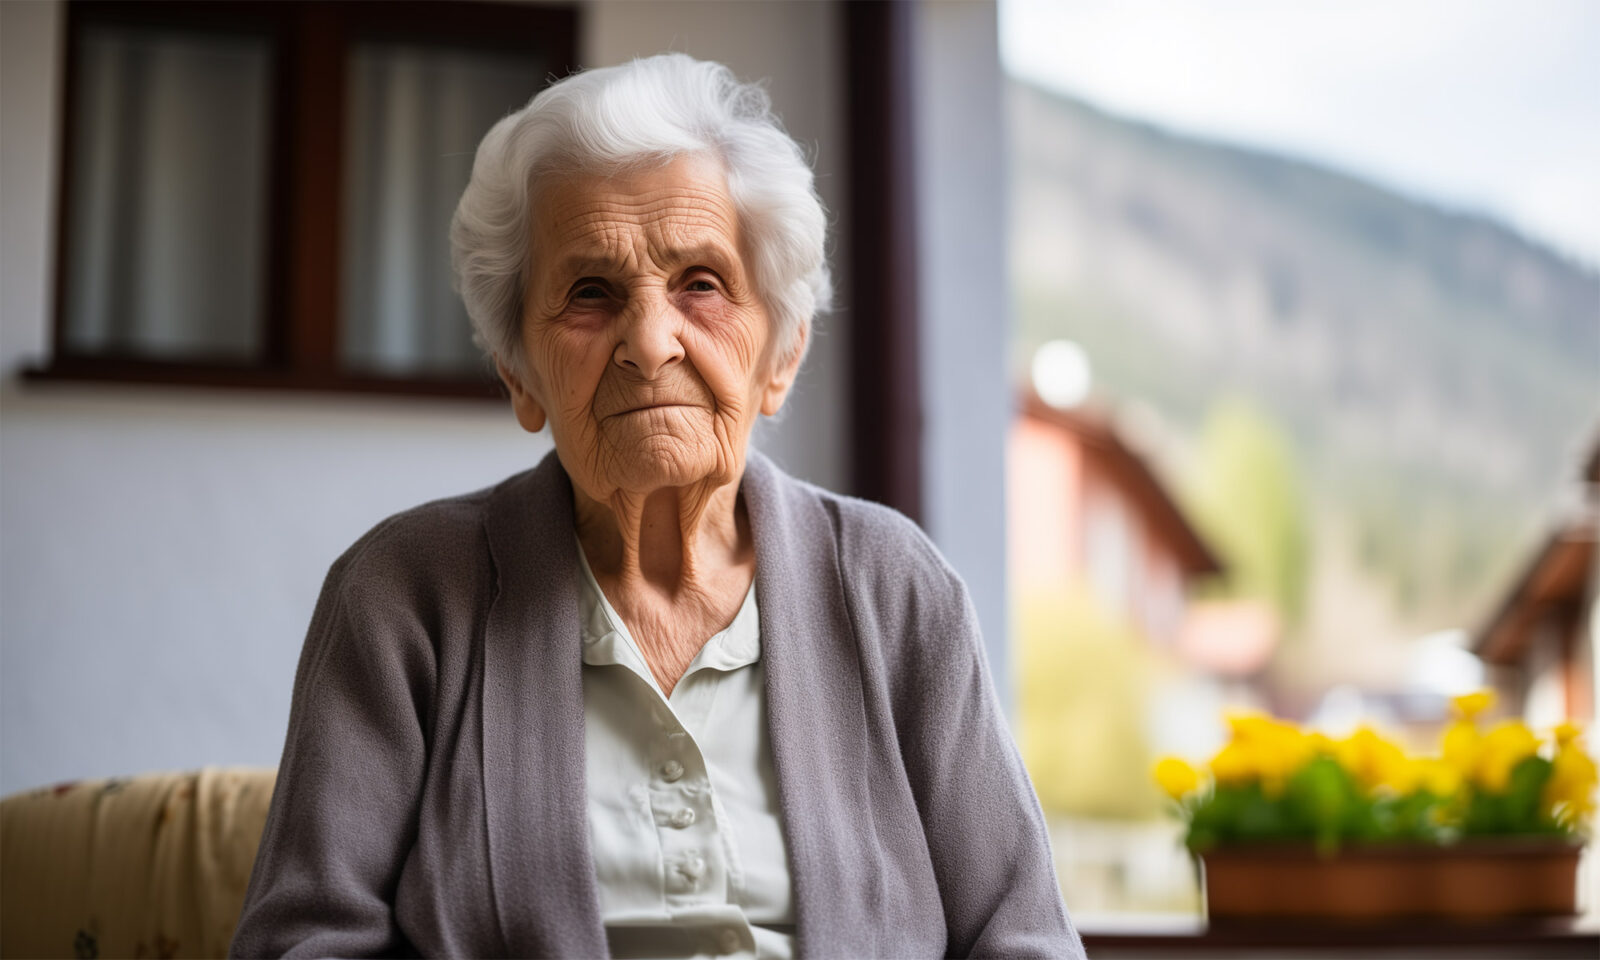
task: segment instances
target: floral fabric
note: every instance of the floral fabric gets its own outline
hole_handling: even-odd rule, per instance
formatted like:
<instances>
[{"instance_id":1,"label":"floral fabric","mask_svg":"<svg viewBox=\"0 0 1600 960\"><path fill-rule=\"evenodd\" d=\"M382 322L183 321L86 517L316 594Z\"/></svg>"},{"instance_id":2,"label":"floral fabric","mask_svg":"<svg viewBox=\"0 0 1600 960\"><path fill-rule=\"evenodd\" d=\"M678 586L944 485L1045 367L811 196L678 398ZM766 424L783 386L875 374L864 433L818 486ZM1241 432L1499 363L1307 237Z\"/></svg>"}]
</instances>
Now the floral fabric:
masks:
<instances>
[{"instance_id":1,"label":"floral fabric","mask_svg":"<svg viewBox=\"0 0 1600 960\"><path fill-rule=\"evenodd\" d=\"M14 794L0 802L0 953L9 957L225 957L241 907L276 778L274 769L205 767L197 771L71 782Z\"/></svg>"}]
</instances>

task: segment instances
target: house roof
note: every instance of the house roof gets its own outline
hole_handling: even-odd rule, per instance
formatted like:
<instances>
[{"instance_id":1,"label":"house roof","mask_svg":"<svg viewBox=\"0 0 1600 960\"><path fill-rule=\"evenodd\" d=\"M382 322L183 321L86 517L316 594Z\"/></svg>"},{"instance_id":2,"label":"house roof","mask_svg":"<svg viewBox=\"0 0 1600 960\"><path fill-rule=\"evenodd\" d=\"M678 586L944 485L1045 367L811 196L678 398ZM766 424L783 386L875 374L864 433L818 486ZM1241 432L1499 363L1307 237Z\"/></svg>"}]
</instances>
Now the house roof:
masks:
<instances>
[{"instance_id":1,"label":"house roof","mask_svg":"<svg viewBox=\"0 0 1600 960\"><path fill-rule=\"evenodd\" d=\"M1574 615L1580 609L1596 553L1596 524L1590 518L1557 529L1533 556L1513 588L1476 636L1473 644L1474 652L1486 662L1505 665L1517 663L1524 655L1538 623L1548 614Z\"/></svg>"},{"instance_id":2,"label":"house roof","mask_svg":"<svg viewBox=\"0 0 1600 960\"><path fill-rule=\"evenodd\" d=\"M1600 528L1600 520L1590 513L1557 528L1533 555L1513 587L1474 639L1474 652L1488 663L1513 664L1523 658L1536 626L1550 613L1570 619L1578 617L1596 559L1597 532ZM1585 483L1600 484L1600 434L1596 435L1594 444L1582 464L1581 477Z\"/></svg>"},{"instance_id":3,"label":"house roof","mask_svg":"<svg viewBox=\"0 0 1600 960\"><path fill-rule=\"evenodd\" d=\"M1021 403L1022 415L1070 433L1092 454L1120 488L1130 496L1187 573L1194 575L1222 573L1223 564L1185 517L1162 483L1141 456L1124 442L1105 415L1080 409L1062 410L1048 405L1031 390L1025 390Z\"/></svg>"}]
</instances>

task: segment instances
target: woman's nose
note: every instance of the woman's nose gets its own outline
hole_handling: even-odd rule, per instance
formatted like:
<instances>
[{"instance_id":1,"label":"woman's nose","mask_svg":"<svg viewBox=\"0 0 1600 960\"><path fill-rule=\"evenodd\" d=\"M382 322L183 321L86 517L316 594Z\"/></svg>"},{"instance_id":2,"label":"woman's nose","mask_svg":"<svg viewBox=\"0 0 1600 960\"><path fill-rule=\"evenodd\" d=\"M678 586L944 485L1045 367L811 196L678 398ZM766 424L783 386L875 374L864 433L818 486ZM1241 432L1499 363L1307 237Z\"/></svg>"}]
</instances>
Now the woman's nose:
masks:
<instances>
[{"instance_id":1,"label":"woman's nose","mask_svg":"<svg viewBox=\"0 0 1600 960\"><path fill-rule=\"evenodd\" d=\"M683 348L678 335L682 318L663 293L654 293L636 298L622 319L621 337L613 355L614 362L645 379L653 379L666 367L683 359Z\"/></svg>"}]
</instances>

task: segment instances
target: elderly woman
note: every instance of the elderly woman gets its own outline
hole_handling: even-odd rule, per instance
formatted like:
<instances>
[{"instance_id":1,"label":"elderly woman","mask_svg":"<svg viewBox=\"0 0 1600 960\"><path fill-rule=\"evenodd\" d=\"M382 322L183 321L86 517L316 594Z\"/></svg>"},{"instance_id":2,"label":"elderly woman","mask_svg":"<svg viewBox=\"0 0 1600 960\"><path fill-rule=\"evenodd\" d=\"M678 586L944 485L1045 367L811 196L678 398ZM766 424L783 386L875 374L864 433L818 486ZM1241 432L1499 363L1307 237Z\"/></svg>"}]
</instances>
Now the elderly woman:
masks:
<instances>
[{"instance_id":1,"label":"elderly woman","mask_svg":"<svg viewBox=\"0 0 1600 960\"><path fill-rule=\"evenodd\" d=\"M357 956L373 954L668 957L1071 956L1082 952L1059 895L1041 813L998 708L964 585L914 525L891 510L797 482L747 445L756 418L780 411L806 350L811 319L829 298L822 209L801 151L781 130L763 93L716 65L672 54L565 78L485 136L452 228L459 289L527 431L550 429L556 450L533 469L475 494L428 504L383 521L331 567L299 663L280 774L233 947L235 955Z\"/></svg>"}]
</instances>

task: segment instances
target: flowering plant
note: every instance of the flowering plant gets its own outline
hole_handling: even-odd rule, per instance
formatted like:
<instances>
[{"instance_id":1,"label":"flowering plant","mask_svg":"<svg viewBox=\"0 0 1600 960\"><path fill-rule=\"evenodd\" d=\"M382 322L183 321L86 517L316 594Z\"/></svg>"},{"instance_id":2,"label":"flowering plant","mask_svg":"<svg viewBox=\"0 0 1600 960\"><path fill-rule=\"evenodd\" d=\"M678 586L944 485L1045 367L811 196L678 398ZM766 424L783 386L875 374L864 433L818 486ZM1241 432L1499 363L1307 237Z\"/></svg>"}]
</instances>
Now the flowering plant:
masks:
<instances>
[{"instance_id":1,"label":"flowering plant","mask_svg":"<svg viewBox=\"0 0 1600 960\"><path fill-rule=\"evenodd\" d=\"M1493 704L1492 692L1482 691L1453 700L1454 719L1444 732L1437 755L1415 757L1368 726L1338 740L1259 713L1229 716L1230 739L1201 770L1175 757L1163 758L1154 768L1154 779L1176 804L1176 813L1187 822L1186 846L1197 854L1216 846L1266 841L1311 840L1321 853L1333 853L1343 843L1392 841L1443 844L1464 836L1505 835L1582 836L1595 809L1596 763L1585 749L1581 730L1570 722L1557 727L1546 741L1519 721L1504 721L1485 730L1478 717Z\"/></svg>"}]
</instances>

